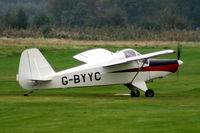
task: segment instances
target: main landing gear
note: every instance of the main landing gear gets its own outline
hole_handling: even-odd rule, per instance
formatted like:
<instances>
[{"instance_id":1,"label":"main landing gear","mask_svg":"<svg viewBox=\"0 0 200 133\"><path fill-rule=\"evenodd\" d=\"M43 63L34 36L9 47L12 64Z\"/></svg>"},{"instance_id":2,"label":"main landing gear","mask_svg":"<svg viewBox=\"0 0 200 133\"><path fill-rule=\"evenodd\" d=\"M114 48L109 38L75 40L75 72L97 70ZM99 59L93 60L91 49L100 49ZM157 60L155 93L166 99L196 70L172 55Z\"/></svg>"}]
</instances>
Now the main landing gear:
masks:
<instances>
[{"instance_id":1,"label":"main landing gear","mask_svg":"<svg viewBox=\"0 0 200 133\"><path fill-rule=\"evenodd\" d=\"M139 89L130 84L126 84L124 85L130 89L130 93L131 97L139 97L140 95L140 91L138 90ZM148 89L147 91L146 89L145 96L148 97L154 97L154 91L152 89Z\"/></svg>"},{"instance_id":2,"label":"main landing gear","mask_svg":"<svg viewBox=\"0 0 200 133\"><path fill-rule=\"evenodd\" d=\"M24 94L24 96L29 96L32 92L33 94L33 91L29 91L31 92Z\"/></svg>"}]
</instances>

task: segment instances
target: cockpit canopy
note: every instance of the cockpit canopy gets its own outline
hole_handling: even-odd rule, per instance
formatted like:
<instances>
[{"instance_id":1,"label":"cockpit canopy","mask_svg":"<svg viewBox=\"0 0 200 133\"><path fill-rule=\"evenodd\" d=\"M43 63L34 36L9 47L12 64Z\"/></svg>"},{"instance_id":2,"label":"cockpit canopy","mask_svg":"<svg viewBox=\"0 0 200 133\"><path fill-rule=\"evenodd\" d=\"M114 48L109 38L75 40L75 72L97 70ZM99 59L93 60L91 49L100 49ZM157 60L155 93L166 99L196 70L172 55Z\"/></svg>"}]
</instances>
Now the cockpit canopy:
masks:
<instances>
[{"instance_id":1,"label":"cockpit canopy","mask_svg":"<svg viewBox=\"0 0 200 133\"><path fill-rule=\"evenodd\" d=\"M132 49L125 49L121 51L124 53L124 54L126 58L128 58L137 56L142 55L136 51Z\"/></svg>"}]
</instances>

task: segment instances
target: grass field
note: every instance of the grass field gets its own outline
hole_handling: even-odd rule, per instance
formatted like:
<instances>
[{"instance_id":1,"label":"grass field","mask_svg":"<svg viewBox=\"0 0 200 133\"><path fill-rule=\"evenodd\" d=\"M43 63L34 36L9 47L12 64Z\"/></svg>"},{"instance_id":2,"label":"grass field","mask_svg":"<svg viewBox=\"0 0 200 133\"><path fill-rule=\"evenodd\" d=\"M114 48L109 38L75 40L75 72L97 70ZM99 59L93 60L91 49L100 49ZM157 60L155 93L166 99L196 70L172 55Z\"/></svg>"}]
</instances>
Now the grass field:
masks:
<instances>
[{"instance_id":1,"label":"grass field","mask_svg":"<svg viewBox=\"0 0 200 133\"><path fill-rule=\"evenodd\" d=\"M149 88L154 89L156 94L154 98L145 98L143 92L141 97L137 98L132 98L128 96L116 96L115 93L129 93L128 89L122 85L118 85L98 87L93 87L66 89L45 90L35 91L31 96L27 97L22 96L28 91L22 89L16 81L15 76L17 72L20 53L23 49L30 47L36 47L40 48L45 56L56 71L75 66L81 63L73 59L72 56L87 49L98 47L106 48L112 51L119 50L123 48L130 47L134 48L140 52L145 53L165 49L176 49L175 42L155 42L142 42L130 43L132 42L83 42L59 40L54 40L22 39L9 39L1 38L0 41L0 133L46 133L53 132L86 133L90 132L121 133L142 133L146 132L151 133L159 132L166 133L200 133L200 69L200 43L184 43L183 50L182 59L185 63L180 67L179 75L173 74L164 79L156 80L152 83L148 84ZM176 54L162 57L163 58L176 58ZM116 43L119 45L114 45Z\"/></svg>"}]
</instances>

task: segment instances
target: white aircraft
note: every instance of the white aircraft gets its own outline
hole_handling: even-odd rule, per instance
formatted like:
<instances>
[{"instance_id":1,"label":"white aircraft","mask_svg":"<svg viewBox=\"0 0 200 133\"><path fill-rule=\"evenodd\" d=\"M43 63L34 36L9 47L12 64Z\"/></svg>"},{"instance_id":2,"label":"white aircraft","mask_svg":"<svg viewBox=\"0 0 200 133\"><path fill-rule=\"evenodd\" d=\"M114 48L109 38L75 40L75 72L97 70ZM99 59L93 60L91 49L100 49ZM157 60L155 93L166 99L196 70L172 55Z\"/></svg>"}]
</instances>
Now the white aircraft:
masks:
<instances>
[{"instance_id":1,"label":"white aircraft","mask_svg":"<svg viewBox=\"0 0 200 133\"><path fill-rule=\"evenodd\" d=\"M31 91L23 96L28 96L34 90L42 89L61 88L83 87L90 86L112 85L115 84L122 84L126 86L130 89L132 97L138 97L140 94L140 90L144 92L146 97L154 97L154 91L147 88L146 83L147 81L158 78L162 78L172 73L176 72L178 68L183 62L179 59L150 59L153 57L169 54L175 53L175 50L167 50L150 53L142 55L136 51L132 49L125 49L114 53L105 49L100 48L96 49L89 50L78 54L73 57L80 61L84 62L84 64L76 67L57 72L55 72L47 61L38 49L32 48L23 51L20 59L18 75L16 76L22 88Z\"/></svg>"}]
</instances>

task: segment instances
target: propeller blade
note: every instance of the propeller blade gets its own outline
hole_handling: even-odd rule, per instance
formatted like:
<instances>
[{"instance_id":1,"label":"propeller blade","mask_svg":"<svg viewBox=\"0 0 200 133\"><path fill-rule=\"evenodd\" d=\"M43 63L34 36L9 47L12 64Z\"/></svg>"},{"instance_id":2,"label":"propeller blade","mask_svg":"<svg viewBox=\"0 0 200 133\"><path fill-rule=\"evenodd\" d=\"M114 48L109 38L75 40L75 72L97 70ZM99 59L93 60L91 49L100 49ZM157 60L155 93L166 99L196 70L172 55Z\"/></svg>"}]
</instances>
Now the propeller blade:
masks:
<instances>
[{"instance_id":1,"label":"propeller blade","mask_svg":"<svg viewBox=\"0 0 200 133\"><path fill-rule=\"evenodd\" d=\"M180 60L181 56L182 49L182 45L178 44L177 49L177 59Z\"/></svg>"},{"instance_id":2,"label":"propeller blade","mask_svg":"<svg viewBox=\"0 0 200 133\"><path fill-rule=\"evenodd\" d=\"M183 62L179 59L181 59L182 49L182 44L181 46L178 42L177 49L177 59L179 63L180 66ZM180 71L179 69L181 68L179 68L176 74L177 74L177 78L179 79L179 75Z\"/></svg>"}]
</instances>

